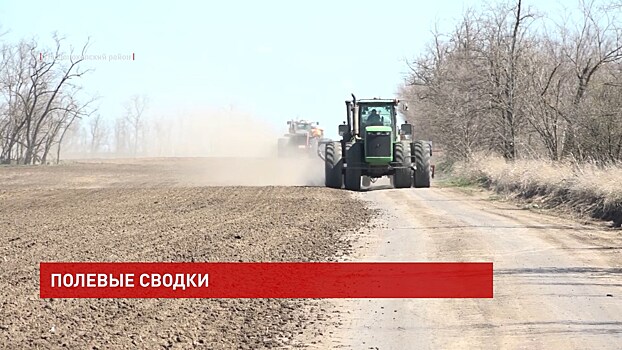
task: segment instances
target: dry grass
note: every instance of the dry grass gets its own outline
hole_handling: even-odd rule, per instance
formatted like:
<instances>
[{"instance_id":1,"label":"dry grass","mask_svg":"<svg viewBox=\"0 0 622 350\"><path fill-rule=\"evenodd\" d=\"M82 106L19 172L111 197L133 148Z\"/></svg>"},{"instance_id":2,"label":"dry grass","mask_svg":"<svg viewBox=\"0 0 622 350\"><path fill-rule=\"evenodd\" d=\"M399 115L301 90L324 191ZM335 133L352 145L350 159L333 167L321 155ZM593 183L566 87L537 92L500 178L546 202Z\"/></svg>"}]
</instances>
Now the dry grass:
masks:
<instances>
[{"instance_id":1,"label":"dry grass","mask_svg":"<svg viewBox=\"0 0 622 350\"><path fill-rule=\"evenodd\" d=\"M588 164L579 165L567 163L551 162L543 160L518 160L514 162L507 162L500 157L480 156L475 156L471 161L454 164L451 170L452 177L483 185L500 193L510 193L522 198L537 201L546 207L551 208L558 207L571 209L581 214L600 219L613 221L615 226L622 226L622 167L613 167L601 168Z\"/></svg>"}]
</instances>

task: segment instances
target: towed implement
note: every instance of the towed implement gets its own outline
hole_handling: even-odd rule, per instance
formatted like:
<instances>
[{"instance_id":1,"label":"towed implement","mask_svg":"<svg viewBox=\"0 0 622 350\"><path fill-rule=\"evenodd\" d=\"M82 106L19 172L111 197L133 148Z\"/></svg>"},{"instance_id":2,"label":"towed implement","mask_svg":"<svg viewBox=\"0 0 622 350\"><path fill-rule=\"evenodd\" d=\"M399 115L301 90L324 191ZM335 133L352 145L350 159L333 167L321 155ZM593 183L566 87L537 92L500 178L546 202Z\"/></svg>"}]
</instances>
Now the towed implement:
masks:
<instances>
[{"instance_id":1,"label":"towed implement","mask_svg":"<svg viewBox=\"0 0 622 350\"><path fill-rule=\"evenodd\" d=\"M317 122L311 122L304 120L291 120L287 122L289 128L288 133L278 139L278 156L283 157L294 156L302 154L311 156L317 152L319 142L323 139L323 130L319 127Z\"/></svg>"},{"instance_id":2,"label":"towed implement","mask_svg":"<svg viewBox=\"0 0 622 350\"><path fill-rule=\"evenodd\" d=\"M349 190L361 190L361 182L365 186L384 176L388 176L394 188L425 188L430 187L431 174L430 169L430 158L432 154L431 142L421 140L417 141L412 141L412 125L407 123L402 124L398 130L397 121L397 110L400 103L398 99L364 99L358 100L352 94L352 100L346 101L347 119L339 128L339 133L341 140L320 142L324 151L317 154L325 161L325 186L332 188L339 188L344 187Z\"/></svg>"}]
</instances>

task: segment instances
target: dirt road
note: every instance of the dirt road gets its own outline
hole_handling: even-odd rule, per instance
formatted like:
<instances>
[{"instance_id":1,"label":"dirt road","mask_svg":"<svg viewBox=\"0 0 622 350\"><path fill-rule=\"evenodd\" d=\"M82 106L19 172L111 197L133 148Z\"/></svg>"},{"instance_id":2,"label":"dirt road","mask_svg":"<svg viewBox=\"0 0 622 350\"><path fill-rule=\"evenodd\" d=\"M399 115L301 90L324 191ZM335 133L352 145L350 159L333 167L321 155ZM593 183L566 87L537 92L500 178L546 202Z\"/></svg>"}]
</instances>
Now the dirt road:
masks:
<instances>
[{"instance_id":1,"label":"dirt road","mask_svg":"<svg viewBox=\"0 0 622 350\"><path fill-rule=\"evenodd\" d=\"M492 261L494 265L494 299L423 299L347 300L334 302L343 316L344 326L329 347L360 349L481 349L503 348L516 349L620 348L622 341L622 236L620 232L593 225L584 225L519 208L511 204L488 200L488 196L481 193L467 195L455 189L434 188L422 190L403 190L383 189L356 194L384 211L384 216L378 223L382 228L373 230L358 242L354 261Z\"/></svg>"}]
</instances>

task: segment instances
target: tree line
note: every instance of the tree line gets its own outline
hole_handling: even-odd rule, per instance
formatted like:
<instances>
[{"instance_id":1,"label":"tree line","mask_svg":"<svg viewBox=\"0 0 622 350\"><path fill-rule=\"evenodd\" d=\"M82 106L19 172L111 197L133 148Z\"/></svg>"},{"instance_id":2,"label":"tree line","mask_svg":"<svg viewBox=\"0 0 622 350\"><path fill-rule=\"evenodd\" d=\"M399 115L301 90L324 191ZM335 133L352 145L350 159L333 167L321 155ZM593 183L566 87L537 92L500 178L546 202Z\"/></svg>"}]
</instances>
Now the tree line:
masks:
<instances>
[{"instance_id":1,"label":"tree line","mask_svg":"<svg viewBox=\"0 0 622 350\"><path fill-rule=\"evenodd\" d=\"M273 145L272 132L262 123L255 123L252 117L233 108L204 110L175 116L149 116L149 100L147 96L136 94L121 103L123 110L117 117L100 114L96 105L97 98L83 92L82 85L91 70L84 67L84 61L91 56L87 53L89 42L85 43L80 50L72 50L60 36L54 35L52 48L44 47L35 39L25 39L16 43L3 40L4 36L0 32L0 164L17 164L26 165L58 163L62 157L73 158L175 156L233 155L230 140L252 147L258 152L263 152L265 147L257 147L254 141L259 139L266 145ZM234 130L235 134L207 132L214 129L223 130Z\"/></svg>"},{"instance_id":2,"label":"tree line","mask_svg":"<svg viewBox=\"0 0 622 350\"><path fill-rule=\"evenodd\" d=\"M54 45L52 49L40 47L35 39L22 40L16 44L3 41L0 45L0 163L34 164L47 163L52 158L59 159L63 141L71 127L76 121L91 114L94 110L93 106L94 98L84 98L81 94L80 79L90 70L82 68L83 57L88 47L88 41L82 48L80 54L72 55L67 59L63 58L63 39L54 34Z\"/></svg>"},{"instance_id":3,"label":"tree line","mask_svg":"<svg viewBox=\"0 0 622 350\"><path fill-rule=\"evenodd\" d=\"M576 10L554 19L525 6L520 0L510 3L497 3L480 10L468 9L452 30L447 32L433 31L432 39L422 54L408 62L409 72L400 94L412 106L406 118L414 124L417 136L439 142L449 159L467 159L476 152L495 152L510 160L520 157L545 157L551 160L569 159L602 163L616 163L622 161L622 2L580 1Z\"/></svg>"},{"instance_id":4,"label":"tree line","mask_svg":"<svg viewBox=\"0 0 622 350\"><path fill-rule=\"evenodd\" d=\"M124 111L123 115L116 119L113 128L98 112L94 102L98 99L82 92L82 80L91 70L83 68L83 62L90 57L87 53L89 42L85 43L81 50L77 51L69 48L69 53L65 52L65 39L53 34L53 48L42 47L35 39L22 40L17 43L4 41L0 42L0 164L20 164L24 165L58 163L61 157L61 150L84 156L96 154L101 152L127 156L135 156L143 152L146 128L144 120L148 102L146 96L134 95L123 103Z\"/></svg>"},{"instance_id":5,"label":"tree line","mask_svg":"<svg viewBox=\"0 0 622 350\"><path fill-rule=\"evenodd\" d=\"M119 117L113 120L107 119L99 113L93 113L89 118L81 118L71 125L66 136L64 146L69 154L82 157L105 156L118 156L133 157L145 154L146 148L145 144L152 135L147 135L151 132L149 120L145 117L148 109L148 98L144 95L133 95L122 104L124 111ZM155 123L156 128L160 125Z\"/></svg>"}]
</instances>

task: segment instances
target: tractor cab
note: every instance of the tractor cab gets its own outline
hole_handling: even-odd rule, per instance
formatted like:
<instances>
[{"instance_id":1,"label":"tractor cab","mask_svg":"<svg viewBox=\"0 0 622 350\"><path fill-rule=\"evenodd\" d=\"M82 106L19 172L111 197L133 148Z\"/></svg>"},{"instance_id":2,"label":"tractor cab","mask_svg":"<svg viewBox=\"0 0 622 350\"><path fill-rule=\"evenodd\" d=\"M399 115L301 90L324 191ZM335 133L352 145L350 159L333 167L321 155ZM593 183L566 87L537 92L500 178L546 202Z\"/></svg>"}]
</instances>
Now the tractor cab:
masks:
<instances>
[{"instance_id":1,"label":"tractor cab","mask_svg":"<svg viewBox=\"0 0 622 350\"><path fill-rule=\"evenodd\" d=\"M363 153L364 160L371 165L380 164L387 164L391 162L393 158L393 144L396 138L396 112L397 100L386 100L374 99L372 100L358 100L356 109L358 113L352 117L358 119L359 133L355 136L364 142Z\"/></svg>"},{"instance_id":2,"label":"tractor cab","mask_svg":"<svg viewBox=\"0 0 622 350\"><path fill-rule=\"evenodd\" d=\"M364 137L369 127L382 127L383 130L389 130L395 135L396 105L396 100L371 100L370 102L358 100L358 105L359 106L358 113L359 123L361 126L361 131L365 131L359 136ZM378 130L378 128L373 129Z\"/></svg>"},{"instance_id":3,"label":"tractor cab","mask_svg":"<svg viewBox=\"0 0 622 350\"><path fill-rule=\"evenodd\" d=\"M339 128L339 134L347 139L365 139L370 134L376 134L380 133L386 137L389 132L391 140L396 140L400 135L411 134L410 124L403 124L399 130L397 124L397 112L400 101L396 99L381 99L377 98L371 99L354 99L346 101L347 113L347 122L344 122ZM406 109L406 105L401 105Z\"/></svg>"},{"instance_id":4,"label":"tractor cab","mask_svg":"<svg viewBox=\"0 0 622 350\"><path fill-rule=\"evenodd\" d=\"M317 123L312 122L305 120L291 120L293 121L288 121L290 134L303 133L311 132L314 128L316 128Z\"/></svg>"},{"instance_id":5,"label":"tractor cab","mask_svg":"<svg viewBox=\"0 0 622 350\"><path fill-rule=\"evenodd\" d=\"M310 131L311 129L311 123L310 123L306 121L297 121L295 124L295 129L298 131Z\"/></svg>"}]
</instances>

